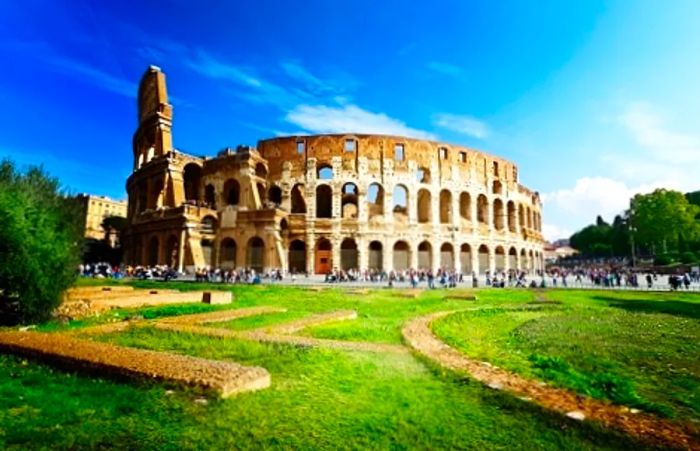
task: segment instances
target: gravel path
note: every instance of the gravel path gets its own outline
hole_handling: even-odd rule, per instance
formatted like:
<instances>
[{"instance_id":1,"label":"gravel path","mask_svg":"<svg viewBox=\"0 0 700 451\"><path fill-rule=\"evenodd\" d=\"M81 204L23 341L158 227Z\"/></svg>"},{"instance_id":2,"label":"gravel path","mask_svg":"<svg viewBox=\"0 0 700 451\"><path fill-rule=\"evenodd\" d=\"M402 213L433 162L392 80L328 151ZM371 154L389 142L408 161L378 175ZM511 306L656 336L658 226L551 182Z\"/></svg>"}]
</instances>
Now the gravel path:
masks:
<instances>
[{"instance_id":1,"label":"gravel path","mask_svg":"<svg viewBox=\"0 0 700 451\"><path fill-rule=\"evenodd\" d=\"M590 419L598 422L605 426L617 429L651 444L682 449L700 449L700 434L692 426L664 420L642 412L634 413L631 409L575 394L569 391L550 387L541 382L526 379L485 362L471 360L436 337L430 329L431 323L438 319L464 310L440 312L414 319L404 326L402 333L407 344L419 353L436 362L441 366L460 373L464 373L494 389L506 391L577 420Z\"/></svg>"},{"instance_id":2,"label":"gravel path","mask_svg":"<svg viewBox=\"0 0 700 451\"><path fill-rule=\"evenodd\" d=\"M169 382L190 386L212 393L224 398L236 393L267 388L270 384L270 375L264 368L243 366L235 363L210 360L168 353L124 347L110 344L83 340L63 334L52 334L32 332L1 332L0 337L0 350L30 357L70 364L71 367L82 367L105 374Z\"/></svg>"}]
</instances>

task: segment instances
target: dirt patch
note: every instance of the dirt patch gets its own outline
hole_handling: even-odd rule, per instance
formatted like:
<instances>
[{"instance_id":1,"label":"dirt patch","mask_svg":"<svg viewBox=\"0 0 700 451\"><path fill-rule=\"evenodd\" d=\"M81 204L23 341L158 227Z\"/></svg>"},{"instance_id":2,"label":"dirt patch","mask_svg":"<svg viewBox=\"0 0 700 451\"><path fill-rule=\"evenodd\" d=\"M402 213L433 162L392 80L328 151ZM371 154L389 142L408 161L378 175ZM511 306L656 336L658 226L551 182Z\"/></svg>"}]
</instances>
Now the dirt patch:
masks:
<instances>
[{"instance_id":1,"label":"dirt patch","mask_svg":"<svg viewBox=\"0 0 700 451\"><path fill-rule=\"evenodd\" d=\"M267 388L270 384L270 374L262 367L248 367L231 362L216 361L168 353L124 347L74 338L63 334L51 334L32 332L0 332L0 348L4 351L49 361L67 364L72 368L83 368L109 376L123 376L134 378L169 382L194 387L217 395L224 398L236 393Z\"/></svg>"},{"instance_id":2,"label":"dirt patch","mask_svg":"<svg viewBox=\"0 0 700 451\"><path fill-rule=\"evenodd\" d=\"M471 360L443 342L432 333L429 325L435 320L460 311L440 312L412 320L401 331L407 344L424 356L436 362L441 366L460 373L467 373L473 378L494 389L508 391L523 399L529 400L549 409L576 419L589 419L600 423L605 426L619 430L650 444L685 449L700 449L700 433L696 428L689 424L668 421L642 412L633 413L631 409L575 394L569 391L550 387L538 381L526 379L518 375L493 366L488 363Z\"/></svg>"}]
</instances>

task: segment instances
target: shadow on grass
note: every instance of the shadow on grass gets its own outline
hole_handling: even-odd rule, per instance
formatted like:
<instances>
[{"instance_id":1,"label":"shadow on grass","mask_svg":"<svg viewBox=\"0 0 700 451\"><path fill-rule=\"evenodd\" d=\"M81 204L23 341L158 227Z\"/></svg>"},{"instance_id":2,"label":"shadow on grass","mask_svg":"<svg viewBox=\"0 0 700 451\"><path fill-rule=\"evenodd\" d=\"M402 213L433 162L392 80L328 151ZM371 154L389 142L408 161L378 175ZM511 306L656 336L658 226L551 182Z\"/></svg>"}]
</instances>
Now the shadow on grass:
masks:
<instances>
[{"instance_id":1,"label":"shadow on grass","mask_svg":"<svg viewBox=\"0 0 700 451\"><path fill-rule=\"evenodd\" d=\"M700 304L689 302L673 300L626 300L604 296L593 296L594 300L605 302L611 307L620 308L631 312L640 313L661 313L695 319L700 319Z\"/></svg>"}]
</instances>

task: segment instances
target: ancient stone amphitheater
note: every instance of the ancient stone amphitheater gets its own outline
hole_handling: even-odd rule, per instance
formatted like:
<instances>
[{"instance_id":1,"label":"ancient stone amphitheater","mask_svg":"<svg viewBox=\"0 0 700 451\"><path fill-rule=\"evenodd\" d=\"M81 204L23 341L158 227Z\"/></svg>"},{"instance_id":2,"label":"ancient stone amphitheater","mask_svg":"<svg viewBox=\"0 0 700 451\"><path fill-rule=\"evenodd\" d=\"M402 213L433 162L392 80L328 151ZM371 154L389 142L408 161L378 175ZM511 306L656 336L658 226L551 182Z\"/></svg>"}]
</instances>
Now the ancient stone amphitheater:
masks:
<instances>
[{"instance_id":1,"label":"ancient stone amphitheater","mask_svg":"<svg viewBox=\"0 0 700 451\"><path fill-rule=\"evenodd\" d=\"M127 263L146 265L166 264L183 271L204 267L272 269L323 274L335 268L368 270L449 269L468 274L516 269L530 272L543 268L540 195L519 184L517 168L512 162L464 147L397 136L352 134L281 137L259 141L257 148L241 146L219 152L215 158L197 157L176 150L172 144L172 106L168 103L165 76L158 67L150 67L143 76L138 93L139 124L133 139L134 171L127 181L129 227L124 236Z\"/></svg>"}]
</instances>

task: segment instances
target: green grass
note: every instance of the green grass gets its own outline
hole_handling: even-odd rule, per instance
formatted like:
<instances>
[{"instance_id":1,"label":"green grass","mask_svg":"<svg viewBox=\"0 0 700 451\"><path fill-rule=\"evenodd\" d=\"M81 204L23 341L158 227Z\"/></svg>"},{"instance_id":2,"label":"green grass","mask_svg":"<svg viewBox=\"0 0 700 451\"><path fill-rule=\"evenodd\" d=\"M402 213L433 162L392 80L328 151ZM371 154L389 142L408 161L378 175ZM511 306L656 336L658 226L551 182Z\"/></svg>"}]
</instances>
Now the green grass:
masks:
<instances>
[{"instance_id":1,"label":"green grass","mask_svg":"<svg viewBox=\"0 0 700 451\"><path fill-rule=\"evenodd\" d=\"M439 368L412 355L314 349L175 333L144 327L96 337L114 343L264 367L272 374L271 388L201 405L196 393L178 388L170 394L166 385L109 380L58 369L14 357L0 356L0 449L56 448L221 449L453 449L614 449L645 448L631 440L591 424L572 421ZM551 292L551 298L562 298L562 306L549 306L543 311L514 310L534 301L529 291L483 290L478 301L443 301L443 290L424 292L419 299L399 298L390 290L377 289L365 295L347 294L341 288L312 293L298 288L233 286L235 301L230 307L188 304L111 312L103 317L66 325L42 324L44 331L74 328L135 315L154 318L232 308L274 306L287 308L287 313L256 316L212 325L240 330L269 326L317 313L352 309L358 312L358 320L329 323L304 330L304 334L317 337L399 344L403 322L430 312L482 306L489 310L452 316L437 324L438 332L470 354L480 352L495 362L502 361L527 374L536 375L546 366L559 375L571 370L567 377L589 377L589 370L566 356L555 359L564 345L546 337L552 326L541 322L567 312L598 317L615 312L645 320L644 315L658 315L695 323L691 308L673 306L680 314L650 313L626 310L610 304L628 302L623 299L592 299L608 293ZM175 287L202 289L208 285L176 283ZM585 341L580 341L579 354L592 354ZM571 333L572 328L562 323L559 334ZM666 301L695 303L694 299L675 298ZM611 351L610 360L616 363L619 353ZM693 342L683 352L696 350ZM586 334L575 340L588 340Z\"/></svg>"},{"instance_id":2,"label":"green grass","mask_svg":"<svg viewBox=\"0 0 700 451\"><path fill-rule=\"evenodd\" d=\"M466 312L450 316L436 323L434 329L438 335L471 357L488 361L529 377L539 378L580 393L652 412L664 416L700 421L700 323L696 316L700 309L700 296L688 294L604 293L580 291L548 291L548 299L562 303L540 311L512 311L494 309L478 312Z\"/></svg>"}]
</instances>

